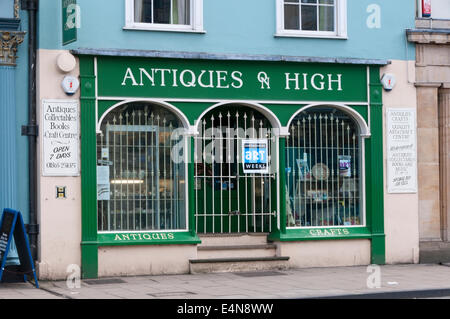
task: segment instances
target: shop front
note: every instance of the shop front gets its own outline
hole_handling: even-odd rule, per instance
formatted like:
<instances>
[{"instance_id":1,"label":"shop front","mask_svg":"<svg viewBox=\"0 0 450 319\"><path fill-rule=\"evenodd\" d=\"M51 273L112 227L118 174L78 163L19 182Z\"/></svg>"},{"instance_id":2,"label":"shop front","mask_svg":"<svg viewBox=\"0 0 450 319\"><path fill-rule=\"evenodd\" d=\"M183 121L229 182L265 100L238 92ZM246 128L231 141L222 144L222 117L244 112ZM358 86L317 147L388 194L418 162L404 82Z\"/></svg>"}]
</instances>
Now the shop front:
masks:
<instances>
[{"instance_id":1,"label":"shop front","mask_svg":"<svg viewBox=\"0 0 450 319\"><path fill-rule=\"evenodd\" d=\"M107 275L173 273L189 272L189 262L198 258L197 248L204 238L222 238L221 246L227 246L227 238L260 234L277 246L277 254L287 258L291 267L307 265L305 251L315 251L315 265L326 265L330 254L341 254L345 264L385 263L382 104L382 92L379 78L382 61L343 61L337 64L326 61L287 60L280 58L241 58L202 56L146 56L94 52L79 50L75 52L80 62L80 79L82 226L81 258L83 277L90 278Z\"/></svg>"}]
</instances>

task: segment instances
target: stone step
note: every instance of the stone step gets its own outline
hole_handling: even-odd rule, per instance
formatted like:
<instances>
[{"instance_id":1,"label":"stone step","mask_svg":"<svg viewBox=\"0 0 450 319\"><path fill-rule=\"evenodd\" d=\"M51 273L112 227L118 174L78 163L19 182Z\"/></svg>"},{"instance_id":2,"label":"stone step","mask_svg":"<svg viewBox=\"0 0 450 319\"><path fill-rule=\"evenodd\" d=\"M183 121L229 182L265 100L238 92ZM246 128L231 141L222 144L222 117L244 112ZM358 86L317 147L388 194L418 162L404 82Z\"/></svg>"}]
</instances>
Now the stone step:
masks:
<instances>
[{"instance_id":1,"label":"stone step","mask_svg":"<svg viewBox=\"0 0 450 319\"><path fill-rule=\"evenodd\" d=\"M255 244L253 245L227 245L221 246L217 245L205 246L198 246L197 250L199 259L213 258L242 257L272 257L276 255L276 248L277 248L275 244Z\"/></svg>"},{"instance_id":2,"label":"stone step","mask_svg":"<svg viewBox=\"0 0 450 319\"><path fill-rule=\"evenodd\" d=\"M274 256L270 257L244 257L222 258L217 258L195 259L190 260L190 271L192 274L205 273L230 272L246 272L251 271L274 270L284 270L288 269L288 263L289 257L279 257Z\"/></svg>"},{"instance_id":3,"label":"stone step","mask_svg":"<svg viewBox=\"0 0 450 319\"><path fill-rule=\"evenodd\" d=\"M249 233L245 234L237 233L231 233L229 234L198 234L202 242L199 246L212 246L214 245L221 246L250 245L254 245L267 244L267 239L268 233Z\"/></svg>"}]
</instances>

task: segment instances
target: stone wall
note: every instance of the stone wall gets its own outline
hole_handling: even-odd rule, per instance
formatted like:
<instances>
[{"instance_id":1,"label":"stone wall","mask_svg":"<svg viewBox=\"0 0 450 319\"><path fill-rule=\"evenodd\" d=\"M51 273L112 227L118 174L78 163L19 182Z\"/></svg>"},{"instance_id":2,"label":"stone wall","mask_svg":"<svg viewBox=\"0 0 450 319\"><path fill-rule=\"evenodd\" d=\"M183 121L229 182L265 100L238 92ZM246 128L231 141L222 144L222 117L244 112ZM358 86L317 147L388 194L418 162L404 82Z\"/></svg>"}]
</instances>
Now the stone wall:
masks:
<instances>
[{"instance_id":1,"label":"stone wall","mask_svg":"<svg viewBox=\"0 0 450 319\"><path fill-rule=\"evenodd\" d=\"M420 20L415 24L419 29L407 31L409 41L416 43L416 78L418 113L418 173L419 195L419 215L421 262L437 262L450 261L450 247L447 243L449 238L450 202L450 83L450 29L432 29L437 25L429 25L432 21L427 22ZM443 27L450 27L450 21L441 21ZM448 260L443 260L445 256Z\"/></svg>"}]
</instances>

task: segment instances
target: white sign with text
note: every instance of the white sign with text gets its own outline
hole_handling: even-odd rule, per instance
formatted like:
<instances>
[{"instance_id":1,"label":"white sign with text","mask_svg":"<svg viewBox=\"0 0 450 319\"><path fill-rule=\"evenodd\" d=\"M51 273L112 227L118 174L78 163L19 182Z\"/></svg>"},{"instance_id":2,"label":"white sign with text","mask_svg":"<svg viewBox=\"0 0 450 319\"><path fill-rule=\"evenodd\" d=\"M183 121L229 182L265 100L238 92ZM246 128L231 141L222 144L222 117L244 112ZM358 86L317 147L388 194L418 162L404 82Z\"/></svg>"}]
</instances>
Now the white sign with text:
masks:
<instances>
[{"instance_id":1,"label":"white sign with text","mask_svg":"<svg viewBox=\"0 0 450 319\"><path fill-rule=\"evenodd\" d=\"M43 122L42 128L43 144L43 176L79 176L79 132L78 101L68 100L43 100L42 106Z\"/></svg>"},{"instance_id":2,"label":"white sign with text","mask_svg":"<svg viewBox=\"0 0 450 319\"><path fill-rule=\"evenodd\" d=\"M417 152L416 129L416 110L412 108L389 108L387 111L387 117L386 121L387 127L387 167L388 189L389 193L417 193Z\"/></svg>"}]
</instances>

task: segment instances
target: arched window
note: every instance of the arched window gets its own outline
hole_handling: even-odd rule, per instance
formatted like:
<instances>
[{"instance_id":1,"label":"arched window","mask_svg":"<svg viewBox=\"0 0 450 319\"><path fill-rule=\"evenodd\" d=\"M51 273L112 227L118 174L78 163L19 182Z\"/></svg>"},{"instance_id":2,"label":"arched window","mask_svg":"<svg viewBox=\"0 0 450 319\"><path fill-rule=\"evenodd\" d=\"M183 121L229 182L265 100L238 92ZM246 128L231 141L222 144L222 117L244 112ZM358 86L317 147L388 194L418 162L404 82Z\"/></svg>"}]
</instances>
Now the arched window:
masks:
<instances>
[{"instance_id":1,"label":"arched window","mask_svg":"<svg viewBox=\"0 0 450 319\"><path fill-rule=\"evenodd\" d=\"M290 135L286 140L286 193L287 227L319 227L363 225L362 192L362 176L361 135L356 121L344 112L336 108L323 106L311 108L300 113L293 119L289 128Z\"/></svg>"},{"instance_id":2,"label":"arched window","mask_svg":"<svg viewBox=\"0 0 450 319\"><path fill-rule=\"evenodd\" d=\"M147 103L130 103L118 107L106 115L101 124L101 133L97 137L97 193L98 231L174 230L179 229L186 229L185 180L185 159L175 150L183 144L182 127L181 121L171 112L163 107Z\"/></svg>"}]
</instances>

